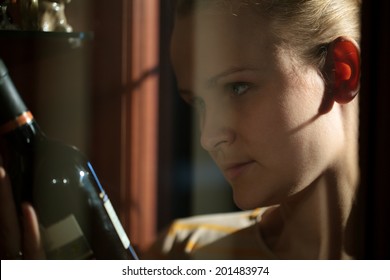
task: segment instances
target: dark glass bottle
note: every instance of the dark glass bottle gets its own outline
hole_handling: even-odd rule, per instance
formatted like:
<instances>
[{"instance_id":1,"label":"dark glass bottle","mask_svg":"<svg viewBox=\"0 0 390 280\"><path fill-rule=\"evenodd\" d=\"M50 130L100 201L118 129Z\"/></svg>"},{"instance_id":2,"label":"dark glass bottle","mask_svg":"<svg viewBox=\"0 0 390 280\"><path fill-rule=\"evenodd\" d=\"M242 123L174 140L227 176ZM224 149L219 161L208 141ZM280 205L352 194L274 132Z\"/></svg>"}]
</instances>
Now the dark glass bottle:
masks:
<instances>
[{"instance_id":1,"label":"dark glass bottle","mask_svg":"<svg viewBox=\"0 0 390 280\"><path fill-rule=\"evenodd\" d=\"M41 130L19 95L10 78L4 64L0 59L0 134L7 146L8 170L12 185L16 205L20 205L21 201L30 201L36 209L41 229L46 254L49 259L138 259L130 242L118 218L89 161L74 147L47 138Z\"/></svg>"}]
</instances>

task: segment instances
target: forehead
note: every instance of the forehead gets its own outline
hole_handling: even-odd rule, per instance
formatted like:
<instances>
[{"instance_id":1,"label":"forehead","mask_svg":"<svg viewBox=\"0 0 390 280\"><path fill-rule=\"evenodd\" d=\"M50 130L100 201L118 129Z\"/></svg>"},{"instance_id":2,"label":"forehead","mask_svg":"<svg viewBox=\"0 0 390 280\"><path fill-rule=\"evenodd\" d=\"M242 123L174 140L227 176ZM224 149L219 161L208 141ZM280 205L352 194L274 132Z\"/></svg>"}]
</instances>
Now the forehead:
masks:
<instances>
[{"instance_id":1,"label":"forehead","mask_svg":"<svg viewBox=\"0 0 390 280\"><path fill-rule=\"evenodd\" d=\"M251 65L256 64L266 64L275 48L275 41L269 29L268 24L253 11L248 8L242 8L239 12L235 13L228 9L207 8L200 9L186 16L177 18L176 21L171 44L171 52L172 60L176 73L181 75L188 74L187 79L203 76L211 75L222 71L228 67L238 67L244 64Z\"/></svg>"}]
</instances>

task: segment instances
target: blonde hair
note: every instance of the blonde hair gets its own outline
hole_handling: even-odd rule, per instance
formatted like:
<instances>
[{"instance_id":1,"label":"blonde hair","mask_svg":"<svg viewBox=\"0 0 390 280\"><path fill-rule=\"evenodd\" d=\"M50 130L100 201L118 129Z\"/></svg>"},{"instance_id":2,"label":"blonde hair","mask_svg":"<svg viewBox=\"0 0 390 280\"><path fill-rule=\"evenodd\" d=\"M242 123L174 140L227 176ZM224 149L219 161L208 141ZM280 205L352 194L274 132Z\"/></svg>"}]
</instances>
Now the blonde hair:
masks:
<instances>
[{"instance_id":1,"label":"blonde hair","mask_svg":"<svg viewBox=\"0 0 390 280\"><path fill-rule=\"evenodd\" d=\"M234 3L239 3L239 5L251 6L264 18L270 21L272 31L280 41L281 46L291 48L304 62L321 67L324 61L328 44L340 36L347 36L353 38L356 42L360 42L360 12L361 0L177 0L176 10L178 16L184 16L189 14L197 8L207 5L218 3L221 7Z\"/></svg>"}]
</instances>

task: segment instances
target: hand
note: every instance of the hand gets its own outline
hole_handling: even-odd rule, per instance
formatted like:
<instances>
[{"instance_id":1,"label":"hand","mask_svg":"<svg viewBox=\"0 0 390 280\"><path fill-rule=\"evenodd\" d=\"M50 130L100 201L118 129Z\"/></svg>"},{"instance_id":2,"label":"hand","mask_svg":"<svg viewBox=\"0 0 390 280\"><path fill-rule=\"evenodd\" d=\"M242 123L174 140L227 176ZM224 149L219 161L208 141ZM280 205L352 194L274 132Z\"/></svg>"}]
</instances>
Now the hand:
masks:
<instances>
[{"instance_id":1,"label":"hand","mask_svg":"<svg viewBox=\"0 0 390 280\"><path fill-rule=\"evenodd\" d=\"M4 168L2 167L1 158L0 159L0 255L1 259L45 259L45 255L42 243L37 216L35 211L31 204L27 203L22 203L21 208L22 217L19 220L18 216L13 198L10 181Z\"/></svg>"}]
</instances>

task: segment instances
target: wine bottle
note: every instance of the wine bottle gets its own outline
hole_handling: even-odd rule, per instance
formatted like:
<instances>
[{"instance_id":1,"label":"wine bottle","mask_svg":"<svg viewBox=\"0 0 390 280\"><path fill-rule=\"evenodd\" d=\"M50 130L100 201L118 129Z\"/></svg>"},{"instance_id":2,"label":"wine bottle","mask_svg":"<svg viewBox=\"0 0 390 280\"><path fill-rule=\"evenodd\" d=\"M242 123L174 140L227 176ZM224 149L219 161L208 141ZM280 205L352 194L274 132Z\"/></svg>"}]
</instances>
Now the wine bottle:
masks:
<instances>
[{"instance_id":1,"label":"wine bottle","mask_svg":"<svg viewBox=\"0 0 390 280\"><path fill-rule=\"evenodd\" d=\"M37 213L47 259L138 259L136 254L121 224L107 195L101 185L91 164L81 152L76 148L48 138L42 131L18 93L12 81L4 64L0 58L0 134L7 146L8 162L7 168L11 182L15 201L17 207L23 201L31 202Z\"/></svg>"}]
</instances>

